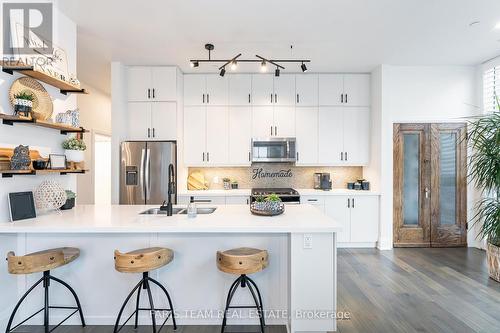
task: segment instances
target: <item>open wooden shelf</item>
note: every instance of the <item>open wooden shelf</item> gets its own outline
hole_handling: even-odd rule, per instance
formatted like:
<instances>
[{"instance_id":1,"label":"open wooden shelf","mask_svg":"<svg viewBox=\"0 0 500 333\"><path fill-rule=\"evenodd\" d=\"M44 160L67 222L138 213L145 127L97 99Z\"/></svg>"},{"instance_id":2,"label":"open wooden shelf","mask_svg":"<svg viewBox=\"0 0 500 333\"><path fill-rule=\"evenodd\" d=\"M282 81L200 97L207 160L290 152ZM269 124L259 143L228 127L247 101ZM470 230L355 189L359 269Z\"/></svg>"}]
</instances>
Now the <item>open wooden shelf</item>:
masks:
<instances>
[{"instance_id":1,"label":"open wooden shelf","mask_svg":"<svg viewBox=\"0 0 500 333\"><path fill-rule=\"evenodd\" d=\"M54 169L34 170L30 169L28 170L0 170L0 174L2 175L2 178L10 178L14 176L15 175L34 175L55 174L65 175L68 174L83 174L89 170L73 169Z\"/></svg>"},{"instance_id":2,"label":"open wooden shelf","mask_svg":"<svg viewBox=\"0 0 500 333\"><path fill-rule=\"evenodd\" d=\"M17 66L14 61L0 61L0 66L2 66L2 71L11 75L15 72L28 76L43 82L55 87L59 89L61 94L68 95L66 94L71 93L88 94L88 91L80 87L71 84L67 82L51 76L43 72L36 69L32 66L26 66L21 63Z\"/></svg>"},{"instance_id":3,"label":"open wooden shelf","mask_svg":"<svg viewBox=\"0 0 500 333\"><path fill-rule=\"evenodd\" d=\"M35 126L49 128L59 130L61 134L76 133L82 133L89 132L82 127L73 127L68 125L56 123L40 120L32 119L10 115L2 114L0 112L0 119L2 119L2 123L6 125L12 125L15 123L20 123L31 124Z\"/></svg>"}]
</instances>

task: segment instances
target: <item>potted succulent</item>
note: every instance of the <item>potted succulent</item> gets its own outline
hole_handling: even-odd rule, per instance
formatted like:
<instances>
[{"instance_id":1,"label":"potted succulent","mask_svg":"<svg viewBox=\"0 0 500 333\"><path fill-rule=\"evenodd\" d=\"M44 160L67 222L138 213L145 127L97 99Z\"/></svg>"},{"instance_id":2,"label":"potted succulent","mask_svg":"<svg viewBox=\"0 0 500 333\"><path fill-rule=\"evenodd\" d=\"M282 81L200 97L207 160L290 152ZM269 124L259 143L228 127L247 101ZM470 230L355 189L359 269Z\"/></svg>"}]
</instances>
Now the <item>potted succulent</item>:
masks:
<instances>
[{"instance_id":1,"label":"potted succulent","mask_svg":"<svg viewBox=\"0 0 500 333\"><path fill-rule=\"evenodd\" d=\"M31 115L33 105L34 95L31 93L26 91L22 91L14 95L14 110L16 115L24 116L26 117L30 117Z\"/></svg>"},{"instance_id":2,"label":"potted succulent","mask_svg":"<svg viewBox=\"0 0 500 333\"><path fill-rule=\"evenodd\" d=\"M68 161L77 163L85 161L84 160L84 151L86 150L86 146L85 142L81 139L75 137L67 139L63 142L62 146L65 150L65 154L67 158Z\"/></svg>"},{"instance_id":3,"label":"potted succulent","mask_svg":"<svg viewBox=\"0 0 500 333\"><path fill-rule=\"evenodd\" d=\"M76 193L70 190L65 190L67 197L65 204L59 209L63 210L67 210L72 209L75 205Z\"/></svg>"},{"instance_id":4,"label":"potted succulent","mask_svg":"<svg viewBox=\"0 0 500 333\"><path fill-rule=\"evenodd\" d=\"M472 152L470 159L470 167L469 176L473 183L482 191L483 197L476 205L476 213L473 219L474 224L480 225L479 236L487 240L487 253L489 269L489 276L500 283L500 112L494 112L475 119L470 122L470 128L468 136L468 142ZM497 98L497 102L500 108L500 104Z\"/></svg>"}]
</instances>

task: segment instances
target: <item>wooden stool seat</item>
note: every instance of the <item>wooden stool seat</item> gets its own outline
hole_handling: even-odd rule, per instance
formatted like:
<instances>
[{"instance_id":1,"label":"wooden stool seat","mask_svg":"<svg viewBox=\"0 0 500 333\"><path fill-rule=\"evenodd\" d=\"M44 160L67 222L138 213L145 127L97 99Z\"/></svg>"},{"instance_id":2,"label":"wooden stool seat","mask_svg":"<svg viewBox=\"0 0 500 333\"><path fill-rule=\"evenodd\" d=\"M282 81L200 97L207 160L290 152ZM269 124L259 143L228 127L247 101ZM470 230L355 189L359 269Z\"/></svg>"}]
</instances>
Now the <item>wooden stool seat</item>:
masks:
<instances>
[{"instance_id":1,"label":"wooden stool seat","mask_svg":"<svg viewBox=\"0 0 500 333\"><path fill-rule=\"evenodd\" d=\"M171 249L159 247L152 247L132 251L125 253L115 250L114 254L115 258L115 269L120 272L129 273L141 273L148 272L166 265L172 261L174 257L174 253Z\"/></svg>"},{"instance_id":2,"label":"wooden stool seat","mask_svg":"<svg viewBox=\"0 0 500 333\"><path fill-rule=\"evenodd\" d=\"M217 266L219 270L226 273L244 275L259 272L268 266L268 251L252 248L247 248L243 247L220 252L222 251L217 251Z\"/></svg>"},{"instance_id":3,"label":"wooden stool seat","mask_svg":"<svg viewBox=\"0 0 500 333\"><path fill-rule=\"evenodd\" d=\"M10 274L28 274L47 271L66 265L79 257L81 251L77 248L69 247L63 247L61 248L56 248L32 253L21 256L16 256L14 252L12 251L7 254L8 270Z\"/></svg>"}]
</instances>

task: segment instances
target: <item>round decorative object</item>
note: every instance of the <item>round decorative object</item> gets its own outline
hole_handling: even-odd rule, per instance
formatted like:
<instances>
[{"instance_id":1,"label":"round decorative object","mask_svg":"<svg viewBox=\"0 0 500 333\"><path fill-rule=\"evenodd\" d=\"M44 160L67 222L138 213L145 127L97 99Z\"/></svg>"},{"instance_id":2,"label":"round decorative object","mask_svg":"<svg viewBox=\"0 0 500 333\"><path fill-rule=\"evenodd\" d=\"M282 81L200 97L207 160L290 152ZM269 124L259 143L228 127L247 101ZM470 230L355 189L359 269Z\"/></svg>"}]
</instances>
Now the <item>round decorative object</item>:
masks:
<instances>
[{"instance_id":1,"label":"round decorative object","mask_svg":"<svg viewBox=\"0 0 500 333\"><path fill-rule=\"evenodd\" d=\"M26 92L32 94L34 98L32 102L32 110L31 114L34 119L41 120L45 120L49 119L52 115L53 111L53 104L52 100L50 96L43 86L37 81L31 78L27 77L23 77L14 81L9 91L9 99L12 106L15 107L15 100L14 95L18 94L22 92Z\"/></svg>"},{"instance_id":2,"label":"round decorative object","mask_svg":"<svg viewBox=\"0 0 500 333\"><path fill-rule=\"evenodd\" d=\"M255 215L266 216L274 216L279 215L284 213L285 209L285 205L281 202L272 202L267 201L263 202L255 202L250 205L250 209L251 213Z\"/></svg>"},{"instance_id":3,"label":"round decorative object","mask_svg":"<svg viewBox=\"0 0 500 333\"><path fill-rule=\"evenodd\" d=\"M68 162L80 162L84 161L84 151L80 150L65 150L65 154Z\"/></svg>"},{"instance_id":4,"label":"round decorative object","mask_svg":"<svg viewBox=\"0 0 500 333\"><path fill-rule=\"evenodd\" d=\"M65 191L57 182L50 180L45 180L39 185L35 191L34 195L37 209L42 210L57 210L65 204L67 199L67 195Z\"/></svg>"}]
</instances>

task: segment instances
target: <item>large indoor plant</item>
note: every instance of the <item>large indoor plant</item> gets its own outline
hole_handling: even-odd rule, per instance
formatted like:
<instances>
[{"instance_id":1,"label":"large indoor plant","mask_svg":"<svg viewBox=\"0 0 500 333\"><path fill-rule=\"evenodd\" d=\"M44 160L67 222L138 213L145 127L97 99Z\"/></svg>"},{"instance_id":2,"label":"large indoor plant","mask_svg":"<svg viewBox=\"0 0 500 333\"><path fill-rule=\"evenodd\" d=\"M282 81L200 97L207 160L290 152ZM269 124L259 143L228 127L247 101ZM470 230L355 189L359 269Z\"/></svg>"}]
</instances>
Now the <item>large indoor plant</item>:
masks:
<instances>
[{"instance_id":1,"label":"large indoor plant","mask_svg":"<svg viewBox=\"0 0 500 333\"><path fill-rule=\"evenodd\" d=\"M81 139L74 137L68 139L64 141L62 145L63 149L65 149L65 154L68 161L78 163L84 161L84 151L86 150L86 146L85 142Z\"/></svg>"},{"instance_id":2,"label":"large indoor plant","mask_svg":"<svg viewBox=\"0 0 500 333\"><path fill-rule=\"evenodd\" d=\"M474 223L480 225L479 236L487 240L487 253L490 277L495 280L500 282L500 112L493 112L477 118L470 122L470 127L468 136L469 146L471 148L470 169L469 176L478 189L482 190L482 198L476 205L477 212L474 217ZM500 111L500 104L497 98L497 102Z\"/></svg>"}]
</instances>

